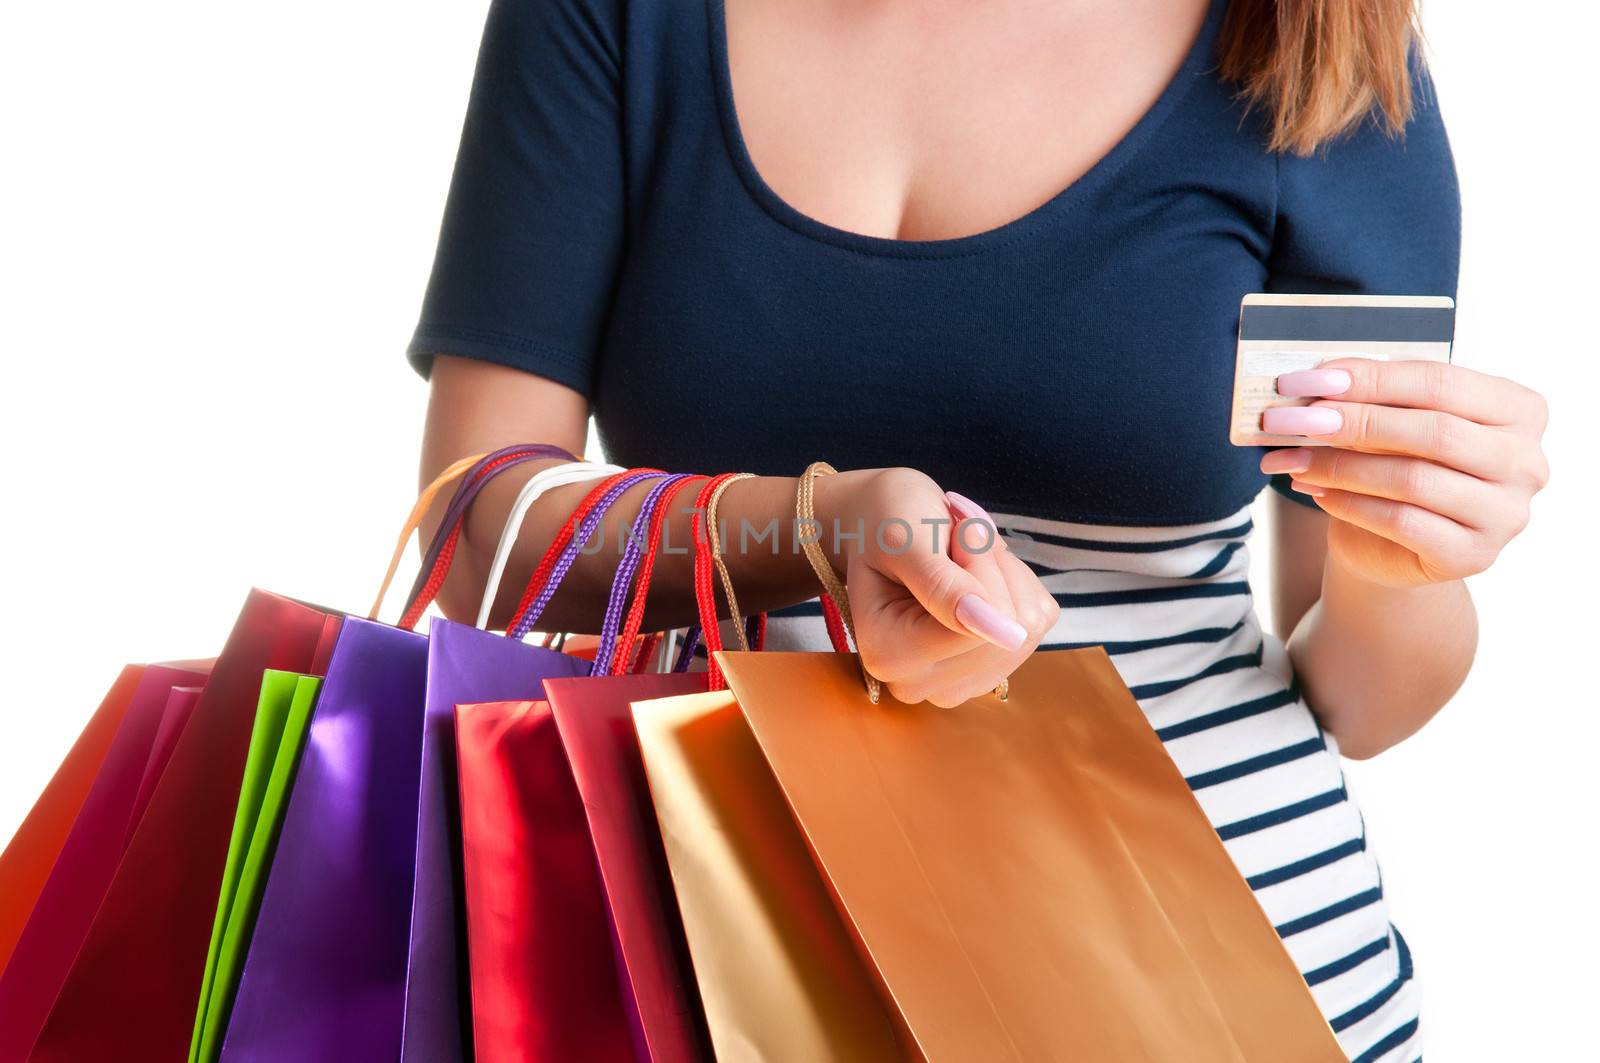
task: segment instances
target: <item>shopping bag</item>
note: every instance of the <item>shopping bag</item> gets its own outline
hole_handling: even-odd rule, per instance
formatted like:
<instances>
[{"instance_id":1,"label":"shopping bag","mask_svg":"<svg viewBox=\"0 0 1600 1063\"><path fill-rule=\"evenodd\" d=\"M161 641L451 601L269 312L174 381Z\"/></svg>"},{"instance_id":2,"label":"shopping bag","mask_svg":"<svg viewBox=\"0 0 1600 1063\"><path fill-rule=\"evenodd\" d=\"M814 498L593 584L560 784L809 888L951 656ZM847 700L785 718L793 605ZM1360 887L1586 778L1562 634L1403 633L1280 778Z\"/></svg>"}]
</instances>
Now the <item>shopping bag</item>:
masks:
<instances>
[{"instance_id":1,"label":"shopping bag","mask_svg":"<svg viewBox=\"0 0 1600 1063\"><path fill-rule=\"evenodd\" d=\"M465 896L455 714L457 704L542 699L545 679L586 675L590 663L565 654L437 617L429 627L427 689L422 738L422 759L415 856L416 871L406 989L402 1059L411 1063L442 1063L473 1058L473 1010L471 972L465 947L468 930ZM485 622L520 523L533 501L550 486L603 475L605 468L582 462L541 470L521 488L492 566L480 616Z\"/></svg>"},{"instance_id":2,"label":"shopping bag","mask_svg":"<svg viewBox=\"0 0 1600 1063\"><path fill-rule=\"evenodd\" d=\"M340 631L312 714L222 1045L223 1060L331 1060L395 1057L403 997L427 642L422 635L351 617Z\"/></svg>"},{"instance_id":3,"label":"shopping bag","mask_svg":"<svg viewBox=\"0 0 1600 1063\"><path fill-rule=\"evenodd\" d=\"M204 672L159 665L137 668L138 682L46 880L0 980L0 1060L20 1060L27 1056L68 974L153 790L151 778L159 778L172 747L171 737L180 729L196 692L193 688L206 680Z\"/></svg>"},{"instance_id":4,"label":"shopping bag","mask_svg":"<svg viewBox=\"0 0 1600 1063\"><path fill-rule=\"evenodd\" d=\"M40 892L126 712L143 673L144 665L130 665L123 669L20 826L0 854L0 972L4 971Z\"/></svg>"},{"instance_id":5,"label":"shopping bag","mask_svg":"<svg viewBox=\"0 0 1600 1063\"><path fill-rule=\"evenodd\" d=\"M480 488L493 471L536 456L541 448L517 447L456 462L423 491L403 529L371 614L376 616L408 542L440 490L455 480L463 480L426 555L432 560L418 577L418 585L433 580L431 591L414 590L400 628L351 617L341 630L315 703L221 1047L224 1060L395 1058L399 1049L414 868L427 640L408 628L443 581L466 496Z\"/></svg>"},{"instance_id":6,"label":"shopping bag","mask_svg":"<svg viewBox=\"0 0 1600 1063\"><path fill-rule=\"evenodd\" d=\"M1338 1044L1273 928L1103 649L1035 653L1010 679L1008 698L982 697L951 710L868 701L852 655L722 653L720 662L744 718L870 972L905 1029L928 1059L1028 1059L1343 1060ZM775 960L739 943L747 969Z\"/></svg>"},{"instance_id":7,"label":"shopping bag","mask_svg":"<svg viewBox=\"0 0 1600 1063\"><path fill-rule=\"evenodd\" d=\"M527 700L458 705L456 722L463 857L463 888L470 953L472 1024L477 1058L485 1063L504 1060L575 1060L633 1063L634 1043L620 992L608 923L582 807L547 702Z\"/></svg>"},{"instance_id":8,"label":"shopping bag","mask_svg":"<svg viewBox=\"0 0 1600 1063\"><path fill-rule=\"evenodd\" d=\"M315 677L269 669L264 675L238 802L190 1046L189 1063L216 1060L236 989L244 952L254 926L266 875L276 844L286 801L321 681Z\"/></svg>"},{"instance_id":9,"label":"shopping bag","mask_svg":"<svg viewBox=\"0 0 1600 1063\"><path fill-rule=\"evenodd\" d=\"M545 692L581 804L616 951L624 1004L635 1036L637 1058L655 1063L690 1063L710 1057L710 1043L690 965L689 956L629 706L631 702L705 691L705 674L647 674L547 681ZM481 1009L485 996L474 988L474 1004ZM474 971L478 954L474 945Z\"/></svg>"},{"instance_id":10,"label":"shopping bag","mask_svg":"<svg viewBox=\"0 0 1600 1063\"><path fill-rule=\"evenodd\" d=\"M568 708L585 704L586 690L604 688L609 718L630 731L626 692L649 697L705 688L705 676L629 676L621 678L550 679L545 684L545 699L456 705L456 727L473 1030L477 1058L485 1063L515 1059L619 1061L702 1058L684 999L682 967L667 975L662 955L648 956L649 940L640 942L640 918L656 916L646 930L662 925L659 879L649 882L650 898L626 892L640 882L620 882L615 905L602 889L597 867L597 846L551 706L556 687ZM634 483L653 480L634 523L652 528L648 557L659 542L661 522L655 518L693 478L645 470L619 471L581 501L533 574L529 613L512 621L530 627L611 505ZM623 607L632 588L635 618L642 614L650 580L644 536L630 535L615 573L591 671L632 659L633 625L624 640ZM647 991L653 1037L647 1037L633 989L636 982ZM523 507L519 499L501 543L511 540ZM491 569L491 593L502 566ZM624 921L633 958L625 952ZM623 800L642 796L637 785ZM487 619L488 594L479 621Z\"/></svg>"},{"instance_id":11,"label":"shopping bag","mask_svg":"<svg viewBox=\"0 0 1600 1063\"><path fill-rule=\"evenodd\" d=\"M407 1059L439 1062L471 1058L470 983L464 948L466 931L462 876L453 710L457 704L541 698L545 679L583 675L589 667L585 661L437 617L430 625L427 649L426 699L422 723L420 799L414 845L415 880L407 968L404 1045Z\"/></svg>"},{"instance_id":12,"label":"shopping bag","mask_svg":"<svg viewBox=\"0 0 1600 1063\"><path fill-rule=\"evenodd\" d=\"M261 591L252 591L174 747L30 1058L41 1063L82 1063L87 1060L173 1061L187 1052L237 796L263 671L269 668L306 672L320 671L340 618L322 610Z\"/></svg>"},{"instance_id":13,"label":"shopping bag","mask_svg":"<svg viewBox=\"0 0 1600 1063\"><path fill-rule=\"evenodd\" d=\"M863 964L766 762L732 694L725 690L634 703L631 711L716 1059L806 1063L886 1063L923 1058L899 1027ZM1007 1054L948 1059L1016 1058Z\"/></svg>"}]
</instances>

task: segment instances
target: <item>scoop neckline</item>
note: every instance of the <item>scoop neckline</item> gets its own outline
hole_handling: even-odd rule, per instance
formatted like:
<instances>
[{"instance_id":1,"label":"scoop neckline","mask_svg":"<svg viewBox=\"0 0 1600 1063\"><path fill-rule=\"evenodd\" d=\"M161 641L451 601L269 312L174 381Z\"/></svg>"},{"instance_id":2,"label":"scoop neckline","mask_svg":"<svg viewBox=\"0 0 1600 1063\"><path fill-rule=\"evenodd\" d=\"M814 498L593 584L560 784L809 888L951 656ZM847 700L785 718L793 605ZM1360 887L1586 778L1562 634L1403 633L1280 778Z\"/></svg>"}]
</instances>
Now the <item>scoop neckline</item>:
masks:
<instances>
[{"instance_id":1,"label":"scoop neckline","mask_svg":"<svg viewBox=\"0 0 1600 1063\"><path fill-rule=\"evenodd\" d=\"M1204 21L1183 62L1152 105L1116 143L1087 170L1039 206L997 226L965 236L923 241L874 236L843 229L816 219L789 204L765 181L748 150L734 100L724 0L706 0L710 42L710 62L726 153L747 192L767 214L784 226L808 238L858 253L897 258L950 258L979 253L1026 237L1057 218L1108 181L1139 152L1201 76L1214 66L1212 56L1226 0L1210 0Z\"/></svg>"}]
</instances>

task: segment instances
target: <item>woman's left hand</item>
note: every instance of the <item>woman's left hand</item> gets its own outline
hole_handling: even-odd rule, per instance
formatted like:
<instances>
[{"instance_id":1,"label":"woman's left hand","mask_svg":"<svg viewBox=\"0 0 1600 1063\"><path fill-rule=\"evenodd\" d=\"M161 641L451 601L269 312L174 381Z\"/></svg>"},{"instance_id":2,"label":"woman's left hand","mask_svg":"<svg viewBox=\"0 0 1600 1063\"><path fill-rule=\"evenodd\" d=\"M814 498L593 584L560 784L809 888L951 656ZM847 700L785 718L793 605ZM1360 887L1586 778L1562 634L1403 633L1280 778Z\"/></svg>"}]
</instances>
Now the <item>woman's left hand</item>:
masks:
<instances>
[{"instance_id":1,"label":"woman's left hand","mask_svg":"<svg viewBox=\"0 0 1600 1063\"><path fill-rule=\"evenodd\" d=\"M1294 489L1310 495L1329 516L1329 559L1363 578L1389 587L1407 587L1453 580L1483 571L1527 524L1531 497L1545 486L1550 471L1540 445L1548 410L1541 395L1512 381L1441 363L1348 358L1277 378L1279 394L1322 398L1308 406L1272 408L1262 417L1264 431L1313 437L1331 446L1278 449L1264 455L1259 466L1267 474L1290 473Z\"/></svg>"}]
</instances>

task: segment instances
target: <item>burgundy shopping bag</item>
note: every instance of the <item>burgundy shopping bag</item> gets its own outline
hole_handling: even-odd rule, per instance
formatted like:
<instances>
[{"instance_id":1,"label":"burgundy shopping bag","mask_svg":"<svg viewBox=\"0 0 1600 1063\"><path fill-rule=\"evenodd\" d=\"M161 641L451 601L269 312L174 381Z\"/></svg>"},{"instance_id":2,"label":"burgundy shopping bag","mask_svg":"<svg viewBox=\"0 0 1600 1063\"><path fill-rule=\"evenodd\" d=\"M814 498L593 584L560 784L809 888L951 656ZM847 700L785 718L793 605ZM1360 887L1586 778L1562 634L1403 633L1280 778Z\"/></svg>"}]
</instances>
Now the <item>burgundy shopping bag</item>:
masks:
<instances>
[{"instance_id":1,"label":"burgundy shopping bag","mask_svg":"<svg viewBox=\"0 0 1600 1063\"><path fill-rule=\"evenodd\" d=\"M140 680L24 928L9 963L0 977L0 1061L25 1059L50 1012L159 779L206 676L203 672L165 666L143 667Z\"/></svg>"},{"instance_id":2,"label":"burgundy shopping bag","mask_svg":"<svg viewBox=\"0 0 1600 1063\"><path fill-rule=\"evenodd\" d=\"M637 1058L655 1063L690 1063L710 1057L710 1044L700 1004L632 719L630 703L705 691L708 679L705 674L649 674L547 682L546 695L560 735L565 762L580 800L584 826L591 844L621 975L622 997L635 1038Z\"/></svg>"},{"instance_id":3,"label":"burgundy shopping bag","mask_svg":"<svg viewBox=\"0 0 1600 1063\"><path fill-rule=\"evenodd\" d=\"M423 725L414 884L402 1056L407 1063L445 1063L472 1058L469 978L464 947L466 927L462 885L461 845L453 711L457 704L542 698L544 680L586 674L589 662L437 617L431 622L428 645L427 690Z\"/></svg>"},{"instance_id":4,"label":"burgundy shopping bag","mask_svg":"<svg viewBox=\"0 0 1600 1063\"><path fill-rule=\"evenodd\" d=\"M262 672L269 668L320 674L340 618L322 610L258 590L252 591L154 790L148 805L30 1059L39 1063L84 1063L91 1060L164 1063L186 1057L216 903Z\"/></svg>"},{"instance_id":5,"label":"burgundy shopping bag","mask_svg":"<svg viewBox=\"0 0 1600 1063\"><path fill-rule=\"evenodd\" d=\"M220 1053L223 1061L290 1061L392 1059L398 1054L411 898L427 642L421 634L351 617L341 627L312 716Z\"/></svg>"},{"instance_id":6,"label":"burgundy shopping bag","mask_svg":"<svg viewBox=\"0 0 1600 1063\"><path fill-rule=\"evenodd\" d=\"M24 820L0 856L0 971L4 970L62 846L89 791L141 679L145 665L130 665L123 669Z\"/></svg>"}]
</instances>

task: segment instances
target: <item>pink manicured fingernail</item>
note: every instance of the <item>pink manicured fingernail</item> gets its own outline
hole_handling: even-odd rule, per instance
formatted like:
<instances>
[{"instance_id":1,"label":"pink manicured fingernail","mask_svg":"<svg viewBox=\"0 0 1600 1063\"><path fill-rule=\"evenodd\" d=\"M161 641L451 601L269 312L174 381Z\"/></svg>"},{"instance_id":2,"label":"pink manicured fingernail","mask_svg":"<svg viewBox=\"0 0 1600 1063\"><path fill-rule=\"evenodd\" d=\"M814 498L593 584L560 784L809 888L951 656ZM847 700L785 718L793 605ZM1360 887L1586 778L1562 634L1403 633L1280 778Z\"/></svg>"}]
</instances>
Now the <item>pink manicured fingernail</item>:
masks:
<instances>
[{"instance_id":1,"label":"pink manicured fingernail","mask_svg":"<svg viewBox=\"0 0 1600 1063\"><path fill-rule=\"evenodd\" d=\"M1324 488L1306 483L1296 480L1291 480L1290 486L1292 490L1314 497L1323 497L1326 493Z\"/></svg>"},{"instance_id":2,"label":"pink manicured fingernail","mask_svg":"<svg viewBox=\"0 0 1600 1063\"><path fill-rule=\"evenodd\" d=\"M956 619L972 634L1003 649L1014 651L1024 645L1028 637L1026 629L1015 620L1009 617L977 595L969 593L957 602L955 612Z\"/></svg>"},{"instance_id":3,"label":"pink manicured fingernail","mask_svg":"<svg viewBox=\"0 0 1600 1063\"><path fill-rule=\"evenodd\" d=\"M975 520L990 526L990 540L995 546L1005 549L1005 544L992 517L980 506L969 498L953 491L947 491L945 495L949 506L955 515L958 524L970 520ZM982 542L982 533L970 533L963 530L963 534L973 534L973 539L962 539L963 543L972 543L975 547Z\"/></svg>"},{"instance_id":4,"label":"pink manicured fingernail","mask_svg":"<svg viewBox=\"0 0 1600 1063\"><path fill-rule=\"evenodd\" d=\"M979 520L993 525L993 519L981 506L965 496L953 491L946 491L945 496L952 509L964 520L971 519Z\"/></svg>"},{"instance_id":5,"label":"pink manicured fingernail","mask_svg":"<svg viewBox=\"0 0 1600 1063\"><path fill-rule=\"evenodd\" d=\"M1272 434L1317 436L1336 432L1342 426L1342 416L1336 408L1319 406L1281 406L1267 409L1262 416L1262 431Z\"/></svg>"},{"instance_id":6,"label":"pink manicured fingernail","mask_svg":"<svg viewBox=\"0 0 1600 1063\"><path fill-rule=\"evenodd\" d=\"M1353 382L1349 371L1337 369L1315 369L1279 375L1276 380L1278 394L1287 397L1326 397L1340 395L1347 391Z\"/></svg>"},{"instance_id":7,"label":"pink manicured fingernail","mask_svg":"<svg viewBox=\"0 0 1600 1063\"><path fill-rule=\"evenodd\" d=\"M1311 451L1307 448L1287 448L1267 452L1260 461L1261 472L1268 474L1294 474L1306 472L1311 465Z\"/></svg>"}]
</instances>

